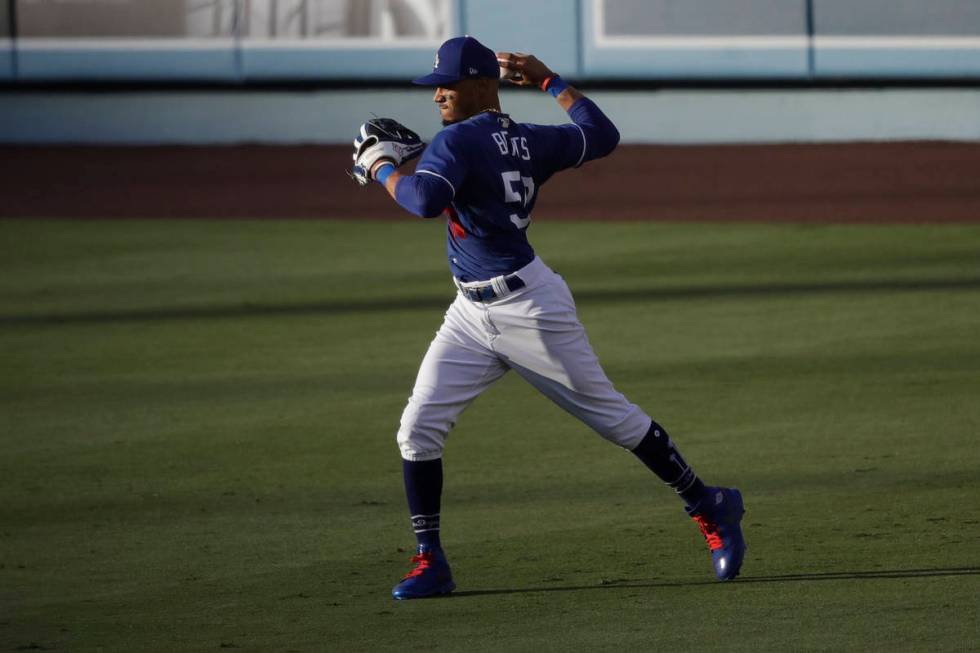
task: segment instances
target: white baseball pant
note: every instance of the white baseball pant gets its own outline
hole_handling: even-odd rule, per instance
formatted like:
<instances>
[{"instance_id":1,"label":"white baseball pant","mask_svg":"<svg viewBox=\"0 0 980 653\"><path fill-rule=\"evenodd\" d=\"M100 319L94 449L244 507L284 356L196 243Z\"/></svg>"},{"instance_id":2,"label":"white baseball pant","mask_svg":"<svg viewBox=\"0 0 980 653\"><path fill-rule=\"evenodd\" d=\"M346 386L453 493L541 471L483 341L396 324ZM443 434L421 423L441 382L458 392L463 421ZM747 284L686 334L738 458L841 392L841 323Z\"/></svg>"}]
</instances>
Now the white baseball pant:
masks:
<instances>
[{"instance_id":1,"label":"white baseball pant","mask_svg":"<svg viewBox=\"0 0 980 653\"><path fill-rule=\"evenodd\" d=\"M404 460L421 461L441 458L447 435L462 411L480 394L511 368L567 412L579 418L603 437L632 451L648 432L652 419L615 389L603 371L577 316L573 298L564 280L537 258L516 273L525 283L525 287L489 302L475 302L458 293L420 366L413 392L403 413L397 439Z\"/></svg>"}]
</instances>

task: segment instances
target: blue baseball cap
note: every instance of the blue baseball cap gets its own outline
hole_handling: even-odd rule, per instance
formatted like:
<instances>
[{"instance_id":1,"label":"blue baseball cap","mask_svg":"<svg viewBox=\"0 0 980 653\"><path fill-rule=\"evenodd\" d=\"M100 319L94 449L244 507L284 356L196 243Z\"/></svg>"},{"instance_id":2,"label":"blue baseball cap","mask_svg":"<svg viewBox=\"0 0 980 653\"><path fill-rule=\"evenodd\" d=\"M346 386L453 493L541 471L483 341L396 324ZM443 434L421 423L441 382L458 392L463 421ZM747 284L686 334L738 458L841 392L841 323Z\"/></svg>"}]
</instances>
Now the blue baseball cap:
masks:
<instances>
[{"instance_id":1,"label":"blue baseball cap","mask_svg":"<svg viewBox=\"0 0 980 653\"><path fill-rule=\"evenodd\" d=\"M489 77L499 79L499 67L496 57L496 53L482 44L475 37L463 36L450 39L443 43L436 54L432 73L413 80L413 84L428 86L443 86L465 79Z\"/></svg>"}]
</instances>

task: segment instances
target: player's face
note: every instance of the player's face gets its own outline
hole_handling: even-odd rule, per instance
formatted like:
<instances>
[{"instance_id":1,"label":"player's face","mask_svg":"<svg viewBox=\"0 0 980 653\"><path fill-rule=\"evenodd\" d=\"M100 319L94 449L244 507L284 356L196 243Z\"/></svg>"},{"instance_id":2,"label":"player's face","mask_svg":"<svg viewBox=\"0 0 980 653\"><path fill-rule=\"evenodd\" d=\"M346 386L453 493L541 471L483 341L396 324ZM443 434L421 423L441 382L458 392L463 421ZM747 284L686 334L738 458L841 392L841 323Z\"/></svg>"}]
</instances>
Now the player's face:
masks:
<instances>
[{"instance_id":1,"label":"player's face","mask_svg":"<svg viewBox=\"0 0 980 653\"><path fill-rule=\"evenodd\" d=\"M433 99L439 108L442 124L446 126L466 119L486 109L486 102L480 81L476 79L465 79L444 87L437 87Z\"/></svg>"}]
</instances>

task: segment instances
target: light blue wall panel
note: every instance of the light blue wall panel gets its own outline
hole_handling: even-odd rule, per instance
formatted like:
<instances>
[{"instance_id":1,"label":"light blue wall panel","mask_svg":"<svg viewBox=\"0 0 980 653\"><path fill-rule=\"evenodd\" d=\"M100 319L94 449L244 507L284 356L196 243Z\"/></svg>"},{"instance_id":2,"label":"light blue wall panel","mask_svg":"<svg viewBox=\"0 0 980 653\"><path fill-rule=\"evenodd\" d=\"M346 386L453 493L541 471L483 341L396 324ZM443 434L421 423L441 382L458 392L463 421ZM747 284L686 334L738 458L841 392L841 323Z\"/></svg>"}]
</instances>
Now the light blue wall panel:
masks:
<instances>
[{"instance_id":1,"label":"light blue wall panel","mask_svg":"<svg viewBox=\"0 0 980 653\"><path fill-rule=\"evenodd\" d=\"M602 38L597 27L601 23L594 0L582 0L582 18L580 41L584 77L594 80L615 79L740 79L805 78L809 73L809 58L805 8L802 2L793 6L795 30L788 34L785 27L779 35L722 35L652 34L648 37Z\"/></svg>"},{"instance_id":2,"label":"light blue wall panel","mask_svg":"<svg viewBox=\"0 0 980 653\"><path fill-rule=\"evenodd\" d=\"M805 48L746 48L704 47L696 49L687 47L609 48L585 47L583 66L586 78L592 80L686 80L709 79L770 79L805 78L808 73L808 56Z\"/></svg>"},{"instance_id":3,"label":"light blue wall panel","mask_svg":"<svg viewBox=\"0 0 980 653\"><path fill-rule=\"evenodd\" d=\"M574 0L462 0L461 15L462 29L496 51L516 51L534 54L554 70L570 78L580 77L578 54L578 22L579 2Z\"/></svg>"},{"instance_id":4,"label":"light blue wall panel","mask_svg":"<svg viewBox=\"0 0 980 653\"><path fill-rule=\"evenodd\" d=\"M814 52L815 74L817 78L891 78L896 79L941 77L954 78L980 78L980 46L973 48L928 49L924 48L904 49L898 47L864 48L850 48L838 46L821 46L818 38Z\"/></svg>"},{"instance_id":5,"label":"light blue wall panel","mask_svg":"<svg viewBox=\"0 0 980 653\"><path fill-rule=\"evenodd\" d=\"M902 35L925 36L980 36L980 3L974 0L809 0L812 2L815 32L819 35L854 36L891 36Z\"/></svg>"},{"instance_id":6,"label":"light blue wall panel","mask_svg":"<svg viewBox=\"0 0 980 653\"><path fill-rule=\"evenodd\" d=\"M26 81L79 80L211 80L224 81L237 79L238 74L234 49L230 42L226 48L153 48L139 47L134 49L86 47L74 48L69 47L47 48L33 45L21 39L18 46L18 80Z\"/></svg>"},{"instance_id":7,"label":"light blue wall panel","mask_svg":"<svg viewBox=\"0 0 980 653\"><path fill-rule=\"evenodd\" d=\"M431 71L438 44L410 48L394 47L386 49L352 48L319 48L307 46L294 49L276 47L245 45L242 49L242 71L245 80L267 80L290 79L294 80L325 79L381 80L402 79L406 80L427 74Z\"/></svg>"},{"instance_id":8,"label":"light blue wall panel","mask_svg":"<svg viewBox=\"0 0 980 653\"><path fill-rule=\"evenodd\" d=\"M910 0L863 0L859 4L849 0L813 0L814 32L814 59L816 76L824 78L882 78L980 77L980 3L975 0L932 0L925 2Z\"/></svg>"},{"instance_id":9,"label":"light blue wall panel","mask_svg":"<svg viewBox=\"0 0 980 653\"><path fill-rule=\"evenodd\" d=\"M819 79L926 79L942 77L980 78L980 0L936 0L927 4L914 0L812 0L815 39L807 38L807 0L450 0L452 35L470 33L493 49L531 52L568 78L590 80L728 80L807 79L812 74ZM91 41L78 45L20 39L15 56L10 40L0 39L0 80L47 81L61 80L194 81L198 82L320 80L408 81L429 71L438 42L359 43L330 46L245 39L239 42L224 36L210 42L182 40ZM604 7L609 34L599 34L595 26Z\"/></svg>"},{"instance_id":10,"label":"light blue wall panel","mask_svg":"<svg viewBox=\"0 0 980 653\"><path fill-rule=\"evenodd\" d=\"M398 118L428 140L441 128L428 89L390 89L376 91L356 90L305 92L212 91L95 93L33 92L10 93L0 98L0 143L222 144L241 143L332 143L349 145L360 123L373 112ZM710 143L937 139L980 142L980 89L717 90L591 91L591 96L619 128L624 143ZM567 122L567 116L548 95L524 89L503 92L503 107L519 120L544 124ZM344 174L338 169L323 174Z\"/></svg>"}]
</instances>

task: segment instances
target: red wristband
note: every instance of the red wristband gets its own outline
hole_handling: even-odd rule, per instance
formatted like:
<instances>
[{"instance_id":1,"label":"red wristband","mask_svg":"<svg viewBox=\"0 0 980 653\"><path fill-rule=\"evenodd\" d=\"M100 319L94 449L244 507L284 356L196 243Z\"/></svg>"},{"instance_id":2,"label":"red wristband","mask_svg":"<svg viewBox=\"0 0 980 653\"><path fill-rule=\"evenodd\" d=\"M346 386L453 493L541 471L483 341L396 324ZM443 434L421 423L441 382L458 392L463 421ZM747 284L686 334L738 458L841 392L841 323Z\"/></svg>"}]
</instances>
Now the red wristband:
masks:
<instances>
[{"instance_id":1,"label":"red wristband","mask_svg":"<svg viewBox=\"0 0 980 653\"><path fill-rule=\"evenodd\" d=\"M551 75L544 79L539 88L543 91L547 91L549 85L556 75Z\"/></svg>"}]
</instances>

